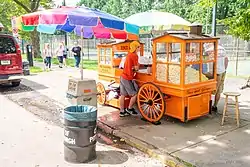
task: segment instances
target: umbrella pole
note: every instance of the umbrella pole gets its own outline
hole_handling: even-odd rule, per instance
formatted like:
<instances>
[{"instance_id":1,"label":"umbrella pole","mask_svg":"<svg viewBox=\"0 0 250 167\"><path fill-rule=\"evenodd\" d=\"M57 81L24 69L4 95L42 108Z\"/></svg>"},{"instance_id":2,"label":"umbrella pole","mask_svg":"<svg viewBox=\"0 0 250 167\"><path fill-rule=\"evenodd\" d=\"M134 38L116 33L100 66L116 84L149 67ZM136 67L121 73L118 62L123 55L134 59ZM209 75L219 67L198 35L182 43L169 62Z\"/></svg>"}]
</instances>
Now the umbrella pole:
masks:
<instances>
[{"instance_id":1,"label":"umbrella pole","mask_svg":"<svg viewBox=\"0 0 250 167\"><path fill-rule=\"evenodd\" d=\"M81 54L81 72L80 70L81 76L81 80L83 80L83 35L84 37L83 31L83 27L81 27L81 49L82 47Z\"/></svg>"}]
</instances>

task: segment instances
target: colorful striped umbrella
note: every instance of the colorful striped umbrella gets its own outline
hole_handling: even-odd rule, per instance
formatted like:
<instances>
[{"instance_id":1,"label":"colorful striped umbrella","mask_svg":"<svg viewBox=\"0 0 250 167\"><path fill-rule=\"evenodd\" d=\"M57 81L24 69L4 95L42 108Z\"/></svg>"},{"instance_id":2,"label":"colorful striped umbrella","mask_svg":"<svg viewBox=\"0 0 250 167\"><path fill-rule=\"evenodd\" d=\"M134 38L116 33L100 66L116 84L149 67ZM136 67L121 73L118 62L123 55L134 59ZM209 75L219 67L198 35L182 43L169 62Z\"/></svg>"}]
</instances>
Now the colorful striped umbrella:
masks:
<instances>
[{"instance_id":1,"label":"colorful striped umbrella","mask_svg":"<svg viewBox=\"0 0 250 167\"><path fill-rule=\"evenodd\" d=\"M50 9L27 14L20 17L22 18L17 18L17 23L19 19L19 24L22 30L27 31L33 31L36 27L39 32L51 34L55 33L56 30L62 30L68 32L74 32L78 35L82 34L84 38L90 38L94 37L99 38L105 38L128 39L138 39L139 29L137 25L127 23L126 21L120 18L107 13L105 13L99 10L85 7L62 7L60 8Z\"/></svg>"}]
</instances>

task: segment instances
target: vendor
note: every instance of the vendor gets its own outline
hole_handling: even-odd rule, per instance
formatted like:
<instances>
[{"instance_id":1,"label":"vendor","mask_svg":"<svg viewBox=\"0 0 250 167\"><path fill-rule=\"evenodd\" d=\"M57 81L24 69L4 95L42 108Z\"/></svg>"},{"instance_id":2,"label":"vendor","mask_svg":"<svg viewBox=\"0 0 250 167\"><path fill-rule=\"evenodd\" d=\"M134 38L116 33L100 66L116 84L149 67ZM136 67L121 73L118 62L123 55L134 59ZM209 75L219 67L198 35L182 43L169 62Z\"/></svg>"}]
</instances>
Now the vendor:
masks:
<instances>
[{"instance_id":1,"label":"vendor","mask_svg":"<svg viewBox=\"0 0 250 167\"><path fill-rule=\"evenodd\" d=\"M212 107L213 112L214 111L217 111L217 106L220 99L220 96L224 89L224 82L226 74L226 70L228 66L228 58L226 55L226 51L223 47L218 45L218 50L217 63L217 67L216 71L217 75L217 86L216 91L213 92L213 93L215 96L214 103ZM213 58L214 56L214 49L215 51L214 45L213 43L209 43L206 47L206 53L209 55L207 56L212 55ZM213 68L214 64L212 63L210 63L209 66L209 72L212 77L213 75Z\"/></svg>"},{"instance_id":2,"label":"vendor","mask_svg":"<svg viewBox=\"0 0 250 167\"><path fill-rule=\"evenodd\" d=\"M226 56L226 52L224 48L222 46L218 46L217 66L217 88L215 92L214 91L215 96L214 105L213 103L212 109L213 111L217 111L217 106L220 99L220 96L224 89L224 83L226 74L226 70L228 66L228 57ZM214 50L212 45L210 45L210 46L207 50L208 54L214 54Z\"/></svg>"},{"instance_id":3,"label":"vendor","mask_svg":"<svg viewBox=\"0 0 250 167\"><path fill-rule=\"evenodd\" d=\"M136 115L138 114L133 107L136 101L138 89L138 87L134 80L134 77L139 68L138 57L138 53L140 50L140 44L138 41L134 41L130 43L130 49L125 61L123 71L120 78L120 95L121 93L120 100L120 115L121 117L130 115ZM130 102L128 108L125 109L124 107L124 103L126 95L131 97Z\"/></svg>"}]
</instances>

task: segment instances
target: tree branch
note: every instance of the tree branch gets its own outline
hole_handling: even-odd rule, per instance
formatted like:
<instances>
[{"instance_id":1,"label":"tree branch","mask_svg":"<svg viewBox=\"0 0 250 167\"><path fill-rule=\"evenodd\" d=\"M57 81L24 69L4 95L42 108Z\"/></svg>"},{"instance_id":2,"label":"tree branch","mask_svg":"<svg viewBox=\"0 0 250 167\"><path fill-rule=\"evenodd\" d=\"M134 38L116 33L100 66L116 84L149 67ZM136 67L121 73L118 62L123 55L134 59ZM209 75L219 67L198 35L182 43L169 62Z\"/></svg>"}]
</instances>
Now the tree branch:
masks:
<instances>
[{"instance_id":1,"label":"tree branch","mask_svg":"<svg viewBox=\"0 0 250 167\"><path fill-rule=\"evenodd\" d=\"M40 0L38 0L36 3L36 5L33 10L34 11L32 12L37 11L37 9L38 9L40 4Z\"/></svg>"},{"instance_id":2,"label":"tree branch","mask_svg":"<svg viewBox=\"0 0 250 167\"><path fill-rule=\"evenodd\" d=\"M26 11L29 13L31 12L31 10L21 2L18 0L13 0L16 4L20 6Z\"/></svg>"}]
</instances>

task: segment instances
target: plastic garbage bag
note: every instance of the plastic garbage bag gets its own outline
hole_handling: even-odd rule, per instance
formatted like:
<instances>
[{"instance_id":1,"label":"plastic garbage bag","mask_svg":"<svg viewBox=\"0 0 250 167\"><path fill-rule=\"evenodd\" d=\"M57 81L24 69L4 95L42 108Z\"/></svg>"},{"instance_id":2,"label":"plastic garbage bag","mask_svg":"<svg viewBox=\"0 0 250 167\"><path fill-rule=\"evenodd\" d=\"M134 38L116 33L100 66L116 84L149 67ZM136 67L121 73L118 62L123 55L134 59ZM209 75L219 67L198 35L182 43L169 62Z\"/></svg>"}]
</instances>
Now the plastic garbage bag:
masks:
<instances>
[{"instance_id":1,"label":"plastic garbage bag","mask_svg":"<svg viewBox=\"0 0 250 167\"><path fill-rule=\"evenodd\" d=\"M64 116L63 114L64 119L68 120L69 121L79 122L86 121L93 121L97 120L97 108L93 106L85 105L79 105L77 106L71 106L64 109Z\"/></svg>"}]
</instances>

